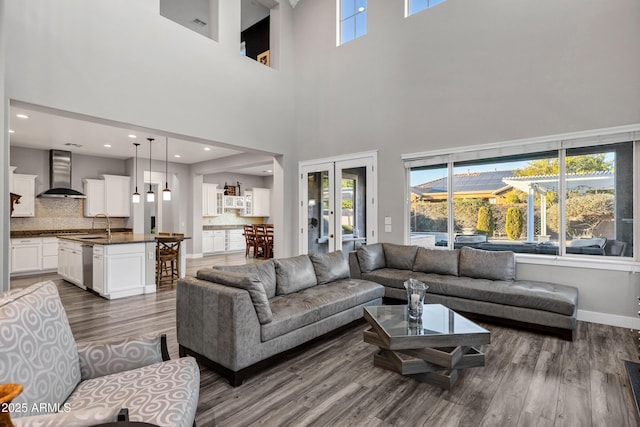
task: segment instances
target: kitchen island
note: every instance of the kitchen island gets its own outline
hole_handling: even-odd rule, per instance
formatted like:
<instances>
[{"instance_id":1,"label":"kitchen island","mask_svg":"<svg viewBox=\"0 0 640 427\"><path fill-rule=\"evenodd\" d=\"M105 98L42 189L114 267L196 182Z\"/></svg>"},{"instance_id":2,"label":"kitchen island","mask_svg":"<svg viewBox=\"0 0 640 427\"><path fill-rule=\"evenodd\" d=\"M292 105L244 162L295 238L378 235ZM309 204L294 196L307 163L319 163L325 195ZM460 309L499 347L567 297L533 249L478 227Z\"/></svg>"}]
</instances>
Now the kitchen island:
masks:
<instances>
[{"instance_id":1,"label":"kitchen island","mask_svg":"<svg viewBox=\"0 0 640 427\"><path fill-rule=\"evenodd\" d=\"M107 299L113 299L156 292L155 267L156 235L135 234L131 233L115 233L110 236L105 234L95 235L79 235L59 236L58 259L58 273L66 280L84 289L88 289Z\"/></svg>"}]
</instances>

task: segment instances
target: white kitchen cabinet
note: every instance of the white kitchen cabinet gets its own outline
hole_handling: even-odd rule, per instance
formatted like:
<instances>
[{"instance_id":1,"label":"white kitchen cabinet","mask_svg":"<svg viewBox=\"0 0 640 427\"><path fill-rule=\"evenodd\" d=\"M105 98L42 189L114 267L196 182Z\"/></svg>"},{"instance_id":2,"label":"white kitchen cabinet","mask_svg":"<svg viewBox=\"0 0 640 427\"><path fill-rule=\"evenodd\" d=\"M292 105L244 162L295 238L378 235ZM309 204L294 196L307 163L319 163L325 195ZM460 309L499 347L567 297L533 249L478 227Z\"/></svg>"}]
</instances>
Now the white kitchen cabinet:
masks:
<instances>
[{"instance_id":1,"label":"white kitchen cabinet","mask_svg":"<svg viewBox=\"0 0 640 427\"><path fill-rule=\"evenodd\" d=\"M15 273L37 271L41 270L42 260L42 242L40 238L25 238L23 239L11 239L11 273Z\"/></svg>"},{"instance_id":2,"label":"white kitchen cabinet","mask_svg":"<svg viewBox=\"0 0 640 427\"><path fill-rule=\"evenodd\" d=\"M224 252L225 250L225 230L213 230L213 252Z\"/></svg>"},{"instance_id":3,"label":"white kitchen cabinet","mask_svg":"<svg viewBox=\"0 0 640 427\"><path fill-rule=\"evenodd\" d=\"M93 217L101 213L106 213L105 196L105 184L104 180L96 179L83 179L84 187L84 192L86 196L85 203L84 216L89 217Z\"/></svg>"},{"instance_id":4,"label":"white kitchen cabinet","mask_svg":"<svg viewBox=\"0 0 640 427\"><path fill-rule=\"evenodd\" d=\"M225 230L203 230L203 235L202 252L206 254L208 253L223 252L225 251Z\"/></svg>"},{"instance_id":5,"label":"white kitchen cabinet","mask_svg":"<svg viewBox=\"0 0 640 427\"><path fill-rule=\"evenodd\" d=\"M63 278L63 279L84 289L83 280L83 261L82 244L78 242L64 241L60 241L58 245L58 272Z\"/></svg>"},{"instance_id":6,"label":"white kitchen cabinet","mask_svg":"<svg viewBox=\"0 0 640 427\"><path fill-rule=\"evenodd\" d=\"M47 271L55 271L58 266L58 244L56 236L46 238L17 238L11 239L10 273L18 273L36 272Z\"/></svg>"},{"instance_id":7,"label":"white kitchen cabinet","mask_svg":"<svg viewBox=\"0 0 640 427\"><path fill-rule=\"evenodd\" d=\"M36 175L14 174L12 176L10 192L20 195L19 203L14 205L14 210L11 216L14 217L35 217L35 180L37 176Z\"/></svg>"},{"instance_id":8,"label":"white kitchen cabinet","mask_svg":"<svg viewBox=\"0 0 640 427\"><path fill-rule=\"evenodd\" d=\"M231 229L227 231L227 240L226 251L236 251L245 250L246 247L245 240L242 229Z\"/></svg>"},{"instance_id":9,"label":"white kitchen cabinet","mask_svg":"<svg viewBox=\"0 0 640 427\"><path fill-rule=\"evenodd\" d=\"M106 213L111 217L129 217L131 209L131 185L129 176L102 175L105 183L105 205Z\"/></svg>"},{"instance_id":10,"label":"white kitchen cabinet","mask_svg":"<svg viewBox=\"0 0 640 427\"><path fill-rule=\"evenodd\" d=\"M94 290L105 298L112 299L145 293L145 243L132 243L130 244L94 245L93 250Z\"/></svg>"},{"instance_id":11,"label":"white kitchen cabinet","mask_svg":"<svg viewBox=\"0 0 640 427\"><path fill-rule=\"evenodd\" d=\"M203 196L202 197L202 216L217 216L223 214L223 205L222 207L224 190L218 189L216 184L210 184L204 183L202 187Z\"/></svg>"},{"instance_id":12,"label":"white kitchen cabinet","mask_svg":"<svg viewBox=\"0 0 640 427\"><path fill-rule=\"evenodd\" d=\"M104 253L102 245L94 245L93 250L93 290L102 296L105 292L104 287L105 270L104 263Z\"/></svg>"},{"instance_id":13,"label":"white kitchen cabinet","mask_svg":"<svg viewBox=\"0 0 640 427\"><path fill-rule=\"evenodd\" d=\"M223 204L224 209L243 209L245 206L245 200L244 196L223 196L223 198L224 206Z\"/></svg>"},{"instance_id":14,"label":"white kitchen cabinet","mask_svg":"<svg viewBox=\"0 0 640 427\"><path fill-rule=\"evenodd\" d=\"M241 216L254 217L270 217L270 189L260 188L253 188L253 189L245 191L245 207Z\"/></svg>"},{"instance_id":15,"label":"white kitchen cabinet","mask_svg":"<svg viewBox=\"0 0 640 427\"><path fill-rule=\"evenodd\" d=\"M58 265L58 239L55 237L46 237L42 239L42 257L41 270L56 270Z\"/></svg>"},{"instance_id":16,"label":"white kitchen cabinet","mask_svg":"<svg viewBox=\"0 0 640 427\"><path fill-rule=\"evenodd\" d=\"M205 230L202 234L202 252L206 254L207 253L212 253L213 251L213 230Z\"/></svg>"},{"instance_id":17,"label":"white kitchen cabinet","mask_svg":"<svg viewBox=\"0 0 640 427\"><path fill-rule=\"evenodd\" d=\"M111 217L130 217L131 201L130 177L126 176L102 175L102 179L84 179L84 191L86 196L84 217L93 217L99 214L106 214Z\"/></svg>"}]
</instances>

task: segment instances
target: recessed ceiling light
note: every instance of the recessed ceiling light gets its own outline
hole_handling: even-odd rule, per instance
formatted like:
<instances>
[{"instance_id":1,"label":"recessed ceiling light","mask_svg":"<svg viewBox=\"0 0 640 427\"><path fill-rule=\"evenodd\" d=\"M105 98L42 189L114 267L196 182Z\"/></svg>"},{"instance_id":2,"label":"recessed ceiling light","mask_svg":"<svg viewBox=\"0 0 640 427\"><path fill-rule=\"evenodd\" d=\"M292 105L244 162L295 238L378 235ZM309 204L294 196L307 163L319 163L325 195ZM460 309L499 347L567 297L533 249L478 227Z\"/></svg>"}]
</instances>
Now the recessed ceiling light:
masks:
<instances>
[{"instance_id":1,"label":"recessed ceiling light","mask_svg":"<svg viewBox=\"0 0 640 427\"><path fill-rule=\"evenodd\" d=\"M16 114L16 117L19 118L24 119L28 119L29 117L30 116L21 113L20 114Z\"/></svg>"},{"instance_id":2,"label":"recessed ceiling light","mask_svg":"<svg viewBox=\"0 0 640 427\"><path fill-rule=\"evenodd\" d=\"M182 156L178 154L175 154L174 156L175 158L179 158Z\"/></svg>"},{"instance_id":3,"label":"recessed ceiling light","mask_svg":"<svg viewBox=\"0 0 640 427\"><path fill-rule=\"evenodd\" d=\"M205 151L209 151L212 149L209 147L205 147L204 149Z\"/></svg>"},{"instance_id":4,"label":"recessed ceiling light","mask_svg":"<svg viewBox=\"0 0 640 427\"><path fill-rule=\"evenodd\" d=\"M9 128L9 133L15 133L15 131L10 129Z\"/></svg>"},{"instance_id":5,"label":"recessed ceiling light","mask_svg":"<svg viewBox=\"0 0 640 427\"><path fill-rule=\"evenodd\" d=\"M113 147L109 144L104 144L104 147L109 148Z\"/></svg>"},{"instance_id":6,"label":"recessed ceiling light","mask_svg":"<svg viewBox=\"0 0 640 427\"><path fill-rule=\"evenodd\" d=\"M133 139L137 138L137 136L133 134L129 134L128 137Z\"/></svg>"},{"instance_id":7,"label":"recessed ceiling light","mask_svg":"<svg viewBox=\"0 0 640 427\"><path fill-rule=\"evenodd\" d=\"M270 170L263 170L262 173L271 173L274 171Z\"/></svg>"}]
</instances>

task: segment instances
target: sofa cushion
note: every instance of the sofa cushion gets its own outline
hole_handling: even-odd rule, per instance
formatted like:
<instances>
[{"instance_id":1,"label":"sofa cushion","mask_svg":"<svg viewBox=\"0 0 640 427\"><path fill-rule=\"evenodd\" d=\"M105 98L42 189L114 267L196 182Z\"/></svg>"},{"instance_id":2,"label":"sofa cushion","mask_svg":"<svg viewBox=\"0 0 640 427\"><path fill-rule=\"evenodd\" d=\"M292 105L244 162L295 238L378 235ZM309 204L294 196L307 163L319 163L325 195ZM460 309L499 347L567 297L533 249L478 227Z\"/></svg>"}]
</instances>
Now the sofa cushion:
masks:
<instances>
[{"instance_id":1,"label":"sofa cushion","mask_svg":"<svg viewBox=\"0 0 640 427\"><path fill-rule=\"evenodd\" d=\"M349 265L343 251L335 251L335 252L323 254L310 254L309 256L314 268L318 284L324 284L351 277L350 275Z\"/></svg>"},{"instance_id":2,"label":"sofa cushion","mask_svg":"<svg viewBox=\"0 0 640 427\"><path fill-rule=\"evenodd\" d=\"M308 255L301 255L296 257L274 260L276 272L276 295L284 295L293 293L317 285L317 280L313 265Z\"/></svg>"},{"instance_id":3,"label":"sofa cushion","mask_svg":"<svg viewBox=\"0 0 640 427\"><path fill-rule=\"evenodd\" d=\"M378 269L386 267L385 253L381 243L375 243L377 244L363 245L357 249L357 255L361 270L364 274Z\"/></svg>"},{"instance_id":4,"label":"sofa cushion","mask_svg":"<svg viewBox=\"0 0 640 427\"><path fill-rule=\"evenodd\" d=\"M416 256L418 250L418 246L400 245L388 243L383 243L384 254L385 258L385 266L388 268L408 270L412 269Z\"/></svg>"},{"instance_id":5,"label":"sofa cushion","mask_svg":"<svg viewBox=\"0 0 640 427\"><path fill-rule=\"evenodd\" d=\"M467 247L461 248L459 266L459 275L474 278L497 280L515 280L515 256L513 252L509 251L498 252L481 250Z\"/></svg>"},{"instance_id":6,"label":"sofa cushion","mask_svg":"<svg viewBox=\"0 0 640 427\"><path fill-rule=\"evenodd\" d=\"M213 268L224 271L237 272L252 274L256 274L260 277L268 298L273 298L276 294L276 277L275 266L273 260L266 260L268 261L251 264L231 266L214 266Z\"/></svg>"},{"instance_id":7,"label":"sofa cushion","mask_svg":"<svg viewBox=\"0 0 640 427\"><path fill-rule=\"evenodd\" d=\"M578 300L578 289L574 287L534 281L506 281L471 278L432 274L427 274L421 279L429 286L428 293L489 302L502 305L527 308L556 313L570 316L574 314Z\"/></svg>"},{"instance_id":8,"label":"sofa cushion","mask_svg":"<svg viewBox=\"0 0 640 427\"><path fill-rule=\"evenodd\" d=\"M87 408L100 403L123 408L128 408L130 421L146 422L152 424L162 426L191 427L197 407L200 382L200 374L198 365L192 357L183 357L116 374L109 375L88 380L81 383L67 401L73 409Z\"/></svg>"},{"instance_id":9,"label":"sofa cushion","mask_svg":"<svg viewBox=\"0 0 640 427\"><path fill-rule=\"evenodd\" d=\"M417 252L416 258L413 267L413 271L417 271L429 273L444 274L458 276L459 272L459 258L460 250L458 249L451 250L445 249L429 249L420 247Z\"/></svg>"},{"instance_id":10,"label":"sofa cushion","mask_svg":"<svg viewBox=\"0 0 640 427\"><path fill-rule=\"evenodd\" d=\"M293 294L282 296L278 296L271 301L274 318L273 322L261 326L261 341L267 341L338 313L363 304L380 299L384 296L384 286L368 281L356 279L344 279L338 281L305 289Z\"/></svg>"},{"instance_id":11,"label":"sofa cushion","mask_svg":"<svg viewBox=\"0 0 640 427\"><path fill-rule=\"evenodd\" d=\"M402 270L385 268L362 274L362 279L375 282L387 287L405 290L403 282L411 278L425 282L421 278L426 274L421 272L416 272L409 270Z\"/></svg>"},{"instance_id":12,"label":"sofa cushion","mask_svg":"<svg viewBox=\"0 0 640 427\"><path fill-rule=\"evenodd\" d=\"M23 392L13 400L17 404L27 403L26 412L11 414L15 417L29 416L34 405L46 404L50 407L63 404L79 383L81 377L76 344L64 310L60 301L56 285L50 281L36 284L24 289L0 297L0 370L3 382L21 384L24 388Z\"/></svg>"},{"instance_id":13,"label":"sofa cushion","mask_svg":"<svg viewBox=\"0 0 640 427\"><path fill-rule=\"evenodd\" d=\"M223 271L215 269L203 269L196 272L197 278L224 285L247 290L250 296L260 323L269 323L272 319L272 314L268 298L266 292L258 275L238 272Z\"/></svg>"}]
</instances>

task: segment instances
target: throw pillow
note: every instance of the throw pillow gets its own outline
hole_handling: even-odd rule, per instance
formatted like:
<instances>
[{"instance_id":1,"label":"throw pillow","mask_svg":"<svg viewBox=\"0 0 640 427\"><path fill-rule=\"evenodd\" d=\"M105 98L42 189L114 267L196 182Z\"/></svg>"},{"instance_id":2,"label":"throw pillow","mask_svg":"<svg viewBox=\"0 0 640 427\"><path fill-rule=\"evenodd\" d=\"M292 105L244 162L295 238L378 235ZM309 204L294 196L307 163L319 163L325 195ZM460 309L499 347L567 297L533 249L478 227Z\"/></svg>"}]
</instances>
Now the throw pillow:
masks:
<instances>
[{"instance_id":1,"label":"throw pillow","mask_svg":"<svg viewBox=\"0 0 640 427\"><path fill-rule=\"evenodd\" d=\"M410 270L412 269L416 256L418 248L417 246L400 245L388 243L383 243L384 253L387 268Z\"/></svg>"},{"instance_id":2,"label":"throw pillow","mask_svg":"<svg viewBox=\"0 0 640 427\"><path fill-rule=\"evenodd\" d=\"M257 314L259 322L262 324L270 323L273 318L272 312L270 306L265 289L258 275L254 274L249 274L238 272L227 272L215 269L205 269L197 271L196 275L198 279L206 280L212 282L228 286L246 290L248 291Z\"/></svg>"},{"instance_id":3,"label":"throw pillow","mask_svg":"<svg viewBox=\"0 0 640 427\"><path fill-rule=\"evenodd\" d=\"M360 266L361 273L368 273L372 271L386 267L385 253L381 243L375 243L377 244L365 245L358 248L356 253Z\"/></svg>"},{"instance_id":4,"label":"throw pillow","mask_svg":"<svg viewBox=\"0 0 640 427\"><path fill-rule=\"evenodd\" d=\"M413 267L413 271L458 276L459 272L459 258L460 250L458 249L451 250L445 249L428 249L422 247L418 249L415 261Z\"/></svg>"},{"instance_id":5,"label":"throw pillow","mask_svg":"<svg viewBox=\"0 0 640 427\"><path fill-rule=\"evenodd\" d=\"M276 272L276 295L284 295L294 293L301 290L315 286L317 282L314 268L311 261L307 255L301 255L296 257L274 260Z\"/></svg>"},{"instance_id":6,"label":"throw pillow","mask_svg":"<svg viewBox=\"0 0 640 427\"><path fill-rule=\"evenodd\" d=\"M351 277L350 276L350 272L349 265L342 251L335 251L335 252L323 254L310 254L309 257L313 265L317 279L318 284L324 284Z\"/></svg>"},{"instance_id":7,"label":"throw pillow","mask_svg":"<svg viewBox=\"0 0 640 427\"><path fill-rule=\"evenodd\" d=\"M234 266L214 266L213 268L223 271L244 273L249 274L256 274L261 280L268 298L270 299L276 296L276 279L275 266L273 260L267 260L269 261L253 264L249 264Z\"/></svg>"},{"instance_id":8,"label":"throw pillow","mask_svg":"<svg viewBox=\"0 0 640 427\"><path fill-rule=\"evenodd\" d=\"M515 257L514 252L508 251L489 251L467 247L463 247L460 252L459 275L474 278L481 278L493 280L503 280L508 281L515 280Z\"/></svg>"}]
</instances>

